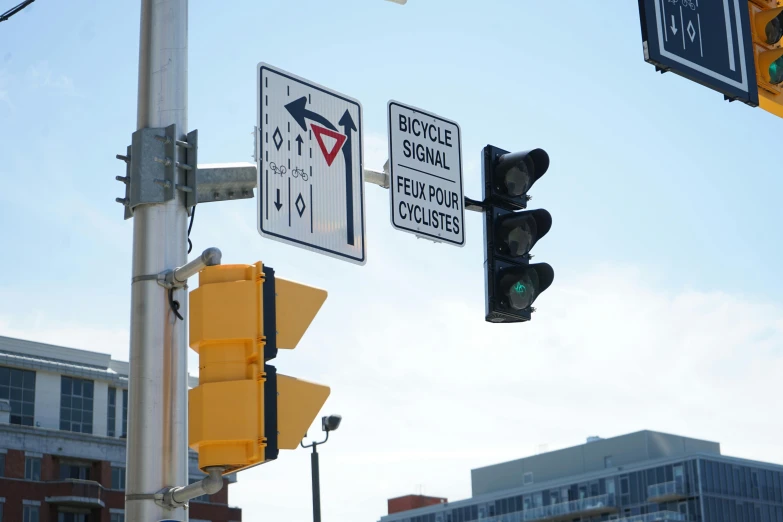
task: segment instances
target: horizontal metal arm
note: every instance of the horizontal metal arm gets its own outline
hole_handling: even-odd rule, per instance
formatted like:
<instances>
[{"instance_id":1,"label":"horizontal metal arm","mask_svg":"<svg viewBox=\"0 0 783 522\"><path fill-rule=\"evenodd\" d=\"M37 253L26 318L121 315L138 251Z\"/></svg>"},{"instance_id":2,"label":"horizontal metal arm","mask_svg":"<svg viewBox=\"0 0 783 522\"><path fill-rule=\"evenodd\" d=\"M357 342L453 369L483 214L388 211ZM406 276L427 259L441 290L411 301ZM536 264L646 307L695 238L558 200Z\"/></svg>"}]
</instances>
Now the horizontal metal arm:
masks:
<instances>
[{"instance_id":1,"label":"horizontal metal arm","mask_svg":"<svg viewBox=\"0 0 783 522\"><path fill-rule=\"evenodd\" d=\"M227 163L223 164L212 164L198 165L197 174L197 181L198 203L251 198L253 197L253 190L257 188L257 166L253 163ZM364 169L364 177L365 183L375 184L385 189L390 189L390 174L387 160L383 171ZM483 203L466 197L464 202L466 210L484 212Z\"/></svg>"},{"instance_id":2,"label":"horizontal metal arm","mask_svg":"<svg viewBox=\"0 0 783 522\"><path fill-rule=\"evenodd\" d=\"M211 247L203 251L199 257L176 269L167 271L158 276L158 282L166 287L176 287L183 286L187 281L191 277L207 267L221 264L222 254L218 248Z\"/></svg>"},{"instance_id":3,"label":"horizontal metal arm","mask_svg":"<svg viewBox=\"0 0 783 522\"><path fill-rule=\"evenodd\" d=\"M208 476L197 482L181 487L174 487L165 492L163 498L163 503L168 506L174 508L183 506L191 499L204 495L212 495L220 491L223 487L223 478L222 476L223 468L219 467L212 467L207 468Z\"/></svg>"},{"instance_id":4,"label":"horizontal metal arm","mask_svg":"<svg viewBox=\"0 0 783 522\"><path fill-rule=\"evenodd\" d=\"M371 170L369 169L364 169L364 174L365 182L377 185L387 189L390 188L390 178L388 174L384 172Z\"/></svg>"},{"instance_id":5,"label":"horizontal metal arm","mask_svg":"<svg viewBox=\"0 0 783 522\"><path fill-rule=\"evenodd\" d=\"M318 445L323 444L328 441L329 435L329 431L326 431L326 435L324 440L320 442L316 442L314 441L309 444L305 445L304 442L304 438L300 443L301 447L305 448L314 447ZM305 434L306 438L307 434Z\"/></svg>"},{"instance_id":6,"label":"horizontal metal arm","mask_svg":"<svg viewBox=\"0 0 783 522\"><path fill-rule=\"evenodd\" d=\"M253 189L257 187L257 168L255 163L240 162L242 163L199 164L196 171L197 203L253 198Z\"/></svg>"}]
</instances>

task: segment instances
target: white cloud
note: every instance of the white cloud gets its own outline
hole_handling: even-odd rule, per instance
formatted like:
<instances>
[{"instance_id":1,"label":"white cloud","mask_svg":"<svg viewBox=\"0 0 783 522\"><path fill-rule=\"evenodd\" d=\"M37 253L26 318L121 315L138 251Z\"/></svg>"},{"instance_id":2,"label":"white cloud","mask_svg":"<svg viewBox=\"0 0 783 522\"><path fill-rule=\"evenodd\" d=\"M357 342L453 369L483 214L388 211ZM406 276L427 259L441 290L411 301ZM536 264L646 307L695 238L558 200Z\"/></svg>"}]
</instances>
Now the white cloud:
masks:
<instances>
[{"instance_id":1,"label":"white cloud","mask_svg":"<svg viewBox=\"0 0 783 522\"><path fill-rule=\"evenodd\" d=\"M50 67L48 61L41 61L36 64L32 65L28 68L28 73L31 83L34 88L48 88L64 94L71 95L75 94L75 90L73 80L67 75L54 73Z\"/></svg>"}]
</instances>

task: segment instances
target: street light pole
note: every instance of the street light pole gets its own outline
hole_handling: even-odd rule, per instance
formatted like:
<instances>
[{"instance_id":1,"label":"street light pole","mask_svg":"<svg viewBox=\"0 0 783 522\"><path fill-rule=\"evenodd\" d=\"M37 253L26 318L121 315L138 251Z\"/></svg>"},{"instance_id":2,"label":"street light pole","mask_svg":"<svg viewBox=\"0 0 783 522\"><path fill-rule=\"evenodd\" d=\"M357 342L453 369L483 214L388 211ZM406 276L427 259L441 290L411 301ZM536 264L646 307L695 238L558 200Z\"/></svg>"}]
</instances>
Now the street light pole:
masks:
<instances>
[{"instance_id":1,"label":"street light pole","mask_svg":"<svg viewBox=\"0 0 783 522\"><path fill-rule=\"evenodd\" d=\"M313 522L321 522L320 501L320 488L319 465L319 457L317 451L317 445L320 443L313 443L312 446L311 460L312 482L313 512ZM327 434L327 438L321 443L328 441L328 431Z\"/></svg>"},{"instance_id":2,"label":"street light pole","mask_svg":"<svg viewBox=\"0 0 783 522\"><path fill-rule=\"evenodd\" d=\"M302 442L299 444L304 448L312 447L311 460L312 486L313 508L313 522L321 522L320 497L320 482L319 459L317 451L317 446L328 441L330 431L334 431L339 427L341 420L341 415L331 415L322 417L322 430L326 432L325 440L318 442L313 442L307 445Z\"/></svg>"},{"instance_id":3,"label":"street light pole","mask_svg":"<svg viewBox=\"0 0 783 522\"><path fill-rule=\"evenodd\" d=\"M168 290L158 283L156 275L185 265L187 258L187 212L182 193L175 189L175 198L165 202L140 205L134 209L131 299L129 396L126 466L126 521L155 522L162 519L187 521L186 509L167 507L157 502L156 494L166 487L188 484L187 409L187 334L184 321L178 320L170 305ZM176 123L177 139L183 139L187 130L187 88L188 0L141 0L137 129L166 127ZM172 298L180 303L179 313L187 318L187 293L184 288L174 289Z\"/></svg>"}]
</instances>

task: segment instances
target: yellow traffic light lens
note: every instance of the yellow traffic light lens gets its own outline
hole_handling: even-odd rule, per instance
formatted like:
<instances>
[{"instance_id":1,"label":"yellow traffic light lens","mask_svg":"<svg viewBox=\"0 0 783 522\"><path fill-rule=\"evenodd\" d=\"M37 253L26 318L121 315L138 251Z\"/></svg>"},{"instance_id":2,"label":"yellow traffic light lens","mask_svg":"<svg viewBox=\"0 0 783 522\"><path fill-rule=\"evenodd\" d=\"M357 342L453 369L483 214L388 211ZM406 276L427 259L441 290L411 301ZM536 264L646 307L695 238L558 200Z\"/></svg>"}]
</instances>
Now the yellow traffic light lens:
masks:
<instances>
[{"instance_id":1,"label":"yellow traffic light lens","mask_svg":"<svg viewBox=\"0 0 783 522\"><path fill-rule=\"evenodd\" d=\"M783 80L783 56L782 56L771 63L769 69L770 83L774 85L780 84Z\"/></svg>"},{"instance_id":2,"label":"yellow traffic light lens","mask_svg":"<svg viewBox=\"0 0 783 522\"><path fill-rule=\"evenodd\" d=\"M783 21L781 18L783 17L783 13L781 13L767 24L765 28L767 43L773 45L778 43L783 37Z\"/></svg>"}]
</instances>

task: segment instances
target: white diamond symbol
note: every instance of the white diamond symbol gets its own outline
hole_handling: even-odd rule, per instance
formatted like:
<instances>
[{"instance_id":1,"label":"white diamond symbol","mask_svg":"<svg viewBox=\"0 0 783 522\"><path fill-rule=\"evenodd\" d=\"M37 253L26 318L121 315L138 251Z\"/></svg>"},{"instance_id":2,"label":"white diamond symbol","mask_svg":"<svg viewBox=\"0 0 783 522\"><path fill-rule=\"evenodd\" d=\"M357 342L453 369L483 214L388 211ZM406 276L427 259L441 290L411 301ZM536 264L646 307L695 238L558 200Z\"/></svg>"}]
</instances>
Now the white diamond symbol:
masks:
<instances>
[{"instance_id":1,"label":"white diamond symbol","mask_svg":"<svg viewBox=\"0 0 783 522\"><path fill-rule=\"evenodd\" d=\"M692 42L694 41L696 35L696 31L692 23L690 20L687 29L687 31Z\"/></svg>"}]
</instances>

